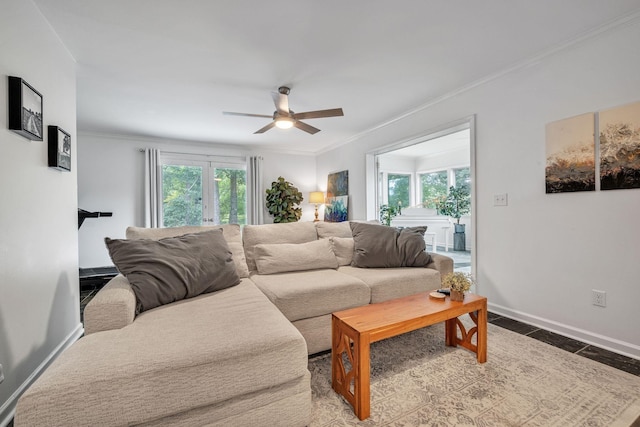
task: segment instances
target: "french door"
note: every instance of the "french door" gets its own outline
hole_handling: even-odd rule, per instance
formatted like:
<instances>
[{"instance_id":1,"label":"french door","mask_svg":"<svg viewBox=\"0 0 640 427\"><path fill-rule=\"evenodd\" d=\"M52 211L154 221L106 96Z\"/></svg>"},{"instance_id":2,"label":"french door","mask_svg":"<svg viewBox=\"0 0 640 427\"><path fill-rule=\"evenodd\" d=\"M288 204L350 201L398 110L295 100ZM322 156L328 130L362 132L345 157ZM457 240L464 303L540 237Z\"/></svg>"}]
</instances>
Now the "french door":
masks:
<instances>
[{"instance_id":1,"label":"french door","mask_svg":"<svg viewBox=\"0 0 640 427\"><path fill-rule=\"evenodd\" d=\"M173 156L168 155L162 157L162 227L170 227L188 225L219 224L237 223L246 225L246 168L244 162L239 161L233 162L213 159L201 156Z\"/></svg>"}]
</instances>

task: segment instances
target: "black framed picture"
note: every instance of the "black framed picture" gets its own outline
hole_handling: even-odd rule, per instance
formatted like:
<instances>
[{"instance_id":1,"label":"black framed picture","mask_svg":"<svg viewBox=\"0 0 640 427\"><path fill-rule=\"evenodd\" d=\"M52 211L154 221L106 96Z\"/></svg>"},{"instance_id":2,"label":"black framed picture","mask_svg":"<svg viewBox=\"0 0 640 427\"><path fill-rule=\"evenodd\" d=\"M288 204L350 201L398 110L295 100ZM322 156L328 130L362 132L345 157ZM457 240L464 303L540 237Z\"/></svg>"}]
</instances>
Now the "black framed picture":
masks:
<instances>
[{"instance_id":1,"label":"black framed picture","mask_svg":"<svg viewBox=\"0 0 640 427\"><path fill-rule=\"evenodd\" d=\"M43 141L43 99L41 94L25 81L18 77L8 76L8 88L9 129L31 140L38 141Z\"/></svg>"},{"instance_id":2,"label":"black framed picture","mask_svg":"<svg viewBox=\"0 0 640 427\"><path fill-rule=\"evenodd\" d=\"M71 136L66 132L57 126L48 126L48 158L49 166L60 170L67 171L71 171Z\"/></svg>"}]
</instances>

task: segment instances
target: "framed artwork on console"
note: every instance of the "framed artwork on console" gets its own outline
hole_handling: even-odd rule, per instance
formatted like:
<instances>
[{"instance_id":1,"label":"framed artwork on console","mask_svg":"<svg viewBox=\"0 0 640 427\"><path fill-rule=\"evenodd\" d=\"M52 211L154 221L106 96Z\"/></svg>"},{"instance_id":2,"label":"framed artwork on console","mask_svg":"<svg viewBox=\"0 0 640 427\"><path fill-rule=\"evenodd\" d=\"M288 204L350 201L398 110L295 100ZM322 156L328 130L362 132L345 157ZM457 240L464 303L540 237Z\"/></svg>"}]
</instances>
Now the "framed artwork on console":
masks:
<instances>
[{"instance_id":1,"label":"framed artwork on console","mask_svg":"<svg viewBox=\"0 0 640 427\"><path fill-rule=\"evenodd\" d=\"M20 77L8 76L8 109L9 129L30 140L39 141L43 141L43 97L39 92Z\"/></svg>"},{"instance_id":2,"label":"framed artwork on console","mask_svg":"<svg viewBox=\"0 0 640 427\"><path fill-rule=\"evenodd\" d=\"M50 167L63 171L71 171L71 136L66 132L57 126L48 126L48 162Z\"/></svg>"},{"instance_id":3,"label":"framed artwork on console","mask_svg":"<svg viewBox=\"0 0 640 427\"><path fill-rule=\"evenodd\" d=\"M342 222L348 220L348 170L328 174L327 190L327 195L326 199L324 221L327 222Z\"/></svg>"}]
</instances>

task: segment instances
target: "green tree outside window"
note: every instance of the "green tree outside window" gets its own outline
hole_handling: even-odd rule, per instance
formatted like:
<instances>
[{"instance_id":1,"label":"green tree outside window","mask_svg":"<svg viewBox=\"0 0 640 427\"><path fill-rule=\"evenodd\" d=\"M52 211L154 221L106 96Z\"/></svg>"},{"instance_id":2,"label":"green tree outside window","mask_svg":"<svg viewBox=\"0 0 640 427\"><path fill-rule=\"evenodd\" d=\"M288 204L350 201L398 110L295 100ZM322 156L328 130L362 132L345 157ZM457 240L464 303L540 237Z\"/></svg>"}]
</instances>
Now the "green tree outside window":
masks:
<instances>
[{"instance_id":1,"label":"green tree outside window","mask_svg":"<svg viewBox=\"0 0 640 427\"><path fill-rule=\"evenodd\" d=\"M168 227L187 225L202 225L202 168L197 166L162 165L163 214L163 226Z\"/></svg>"},{"instance_id":2,"label":"green tree outside window","mask_svg":"<svg viewBox=\"0 0 640 427\"><path fill-rule=\"evenodd\" d=\"M423 206L430 209L436 209L437 207L436 201L447 195L448 186L447 171L445 170L420 175L420 183L422 191L422 198Z\"/></svg>"},{"instance_id":3,"label":"green tree outside window","mask_svg":"<svg viewBox=\"0 0 640 427\"><path fill-rule=\"evenodd\" d=\"M411 175L397 174L388 174L387 183L388 181L388 205L396 207L399 206L406 207L410 207L410 181Z\"/></svg>"}]
</instances>

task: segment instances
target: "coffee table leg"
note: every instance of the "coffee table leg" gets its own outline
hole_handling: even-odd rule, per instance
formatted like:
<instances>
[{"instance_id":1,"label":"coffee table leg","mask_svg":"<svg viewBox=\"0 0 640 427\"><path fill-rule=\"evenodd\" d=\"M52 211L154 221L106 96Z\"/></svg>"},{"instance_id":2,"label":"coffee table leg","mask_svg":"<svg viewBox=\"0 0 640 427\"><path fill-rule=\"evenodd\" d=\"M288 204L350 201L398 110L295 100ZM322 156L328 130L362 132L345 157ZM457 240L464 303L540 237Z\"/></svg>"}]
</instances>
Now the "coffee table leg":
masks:
<instances>
[{"instance_id":1,"label":"coffee table leg","mask_svg":"<svg viewBox=\"0 0 640 427\"><path fill-rule=\"evenodd\" d=\"M485 301L484 306L476 311L468 313L475 324L475 326L467 331L461 321L456 317L445 321L445 341L446 345L455 347L459 345L472 351L477 354L477 359L479 363L485 363L487 359L487 310ZM476 344L471 343L474 335L476 335ZM461 337L458 336L458 330L460 331Z\"/></svg>"},{"instance_id":2,"label":"coffee table leg","mask_svg":"<svg viewBox=\"0 0 640 427\"><path fill-rule=\"evenodd\" d=\"M486 301L485 302L484 307L477 311L477 361L480 363L485 363L487 359L487 326L488 316L487 312Z\"/></svg>"},{"instance_id":3,"label":"coffee table leg","mask_svg":"<svg viewBox=\"0 0 640 427\"><path fill-rule=\"evenodd\" d=\"M446 346L451 346L456 347L458 342L457 331L457 318L453 318L445 321L445 342Z\"/></svg>"},{"instance_id":4,"label":"coffee table leg","mask_svg":"<svg viewBox=\"0 0 640 427\"><path fill-rule=\"evenodd\" d=\"M360 334L347 327L338 319L332 316L332 386L335 391L343 396L354 408L354 412L361 421L370 416L370 338L368 334ZM345 354L351 366L351 370L347 372L343 359L343 354ZM350 388L353 380L353 392Z\"/></svg>"},{"instance_id":5,"label":"coffee table leg","mask_svg":"<svg viewBox=\"0 0 640 427\"><path fill-rule=\"evenodd\" d=\"M355 404L354 411L360 420L364 420L370 416L370 340L368 334L358 334L357 340L354 343L354 362L355 380L354 384Z\"/></svg>"}]
</instances>

